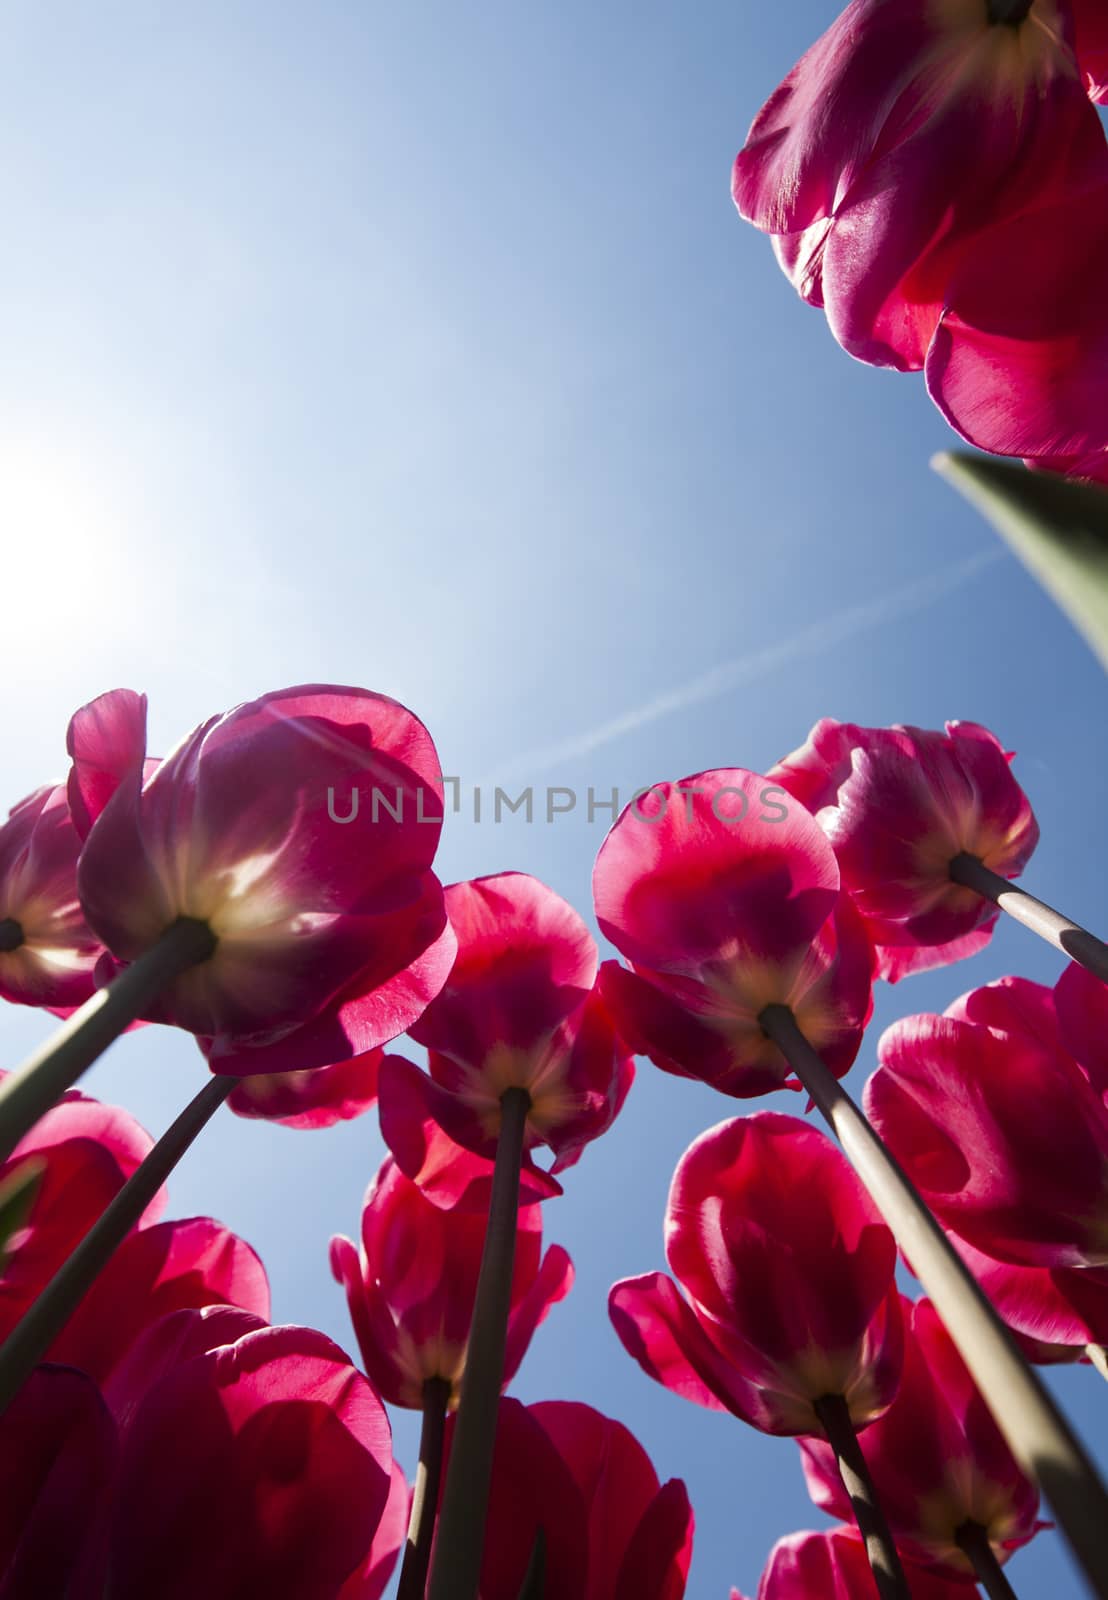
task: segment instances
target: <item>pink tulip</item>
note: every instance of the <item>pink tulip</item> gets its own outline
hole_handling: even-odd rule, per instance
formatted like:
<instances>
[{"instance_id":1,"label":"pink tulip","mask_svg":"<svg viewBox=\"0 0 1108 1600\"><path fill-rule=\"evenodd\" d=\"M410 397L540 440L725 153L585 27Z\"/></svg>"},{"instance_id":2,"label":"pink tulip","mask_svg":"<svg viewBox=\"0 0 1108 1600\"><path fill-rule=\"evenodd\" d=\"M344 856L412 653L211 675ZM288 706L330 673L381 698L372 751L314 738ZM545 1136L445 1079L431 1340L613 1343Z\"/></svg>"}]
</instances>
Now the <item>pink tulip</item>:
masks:
<instances>
[{"instance_id":1,"label":"pink tulip","mask_svg":"<svg viewBox=\"0 0 1108 1600\"><path fill-rule=\"evenodd\" d=\"M988 231L1044 202L1064 201L1094 175L1108 172L1104 135L1077 68L1072 10L1065 0L1040 0L1013 10L972 0L855 0L790 73L761 110L735 163L732 194L742 216L775 238L781 264L806 301L825 309L834 337L858 359L903 370L921 368L944 307L948 284ZM999 333L1020 333L1005 320L1009 307L1029 308L1022 258L1018 272L1006 271L993 325ZM1104 26L1090 22L1096 0L1085 0L1078 23L1078 42L1096 58Z\"/></svg>"},{"instance_id":2,"label":"pink tulip","mask_svg":"<svg viewBox=\"0 0 1108 1600\"><path fill-rule=\"evenodd\" d=\"M1038 842L1038 827L1027 799L1010 774L1008 757L992 734L975 723L947 723L945 734L909 727L865 728L824 718L814 726L806 744L773 767L768 775L811 809L836 850L843 883L863 917L878 954L878 972L889 981L972 954L987 943L999 912L987 900L950 879L950 862L962 853L976 857L1004 878L1018 877Z\"/></svg>"},{"instance_id":3,"label":"pink tulip","mask_svg":"<svg viewBox=\"0 0 1108 1600\"><path fill-rule=\"evenodd\" d=\"M0 1591L7 1600L43 1600L64 1596L68 1600L97 1600L104 1593L105 1551L104 1525L110 1506L118 1453L115 1427L93 1381L80 1372L62 1366L40 1366L0 1416Z\"/></svg>"},{"instance_id":4,"label":"pink tulip","mask_svg":"<svg viewBox=\"0 0 1108 1600\"><path fill-rule=\"evenodd\" d=\"M231 1091L227 1104L231 1111L244 1118L273 1121L288 1127L304 1129L326 1128L361 1115L377 1103L378 1070L384 1052L377 1048L333 1065L285 1073L255 1074L245 1078Z\"/></svg>"},{"instance_id":5,"label":"pink tulip","mask_svg":"<svg viewBox=\"0 0 1108 1600\"><path fill-rule=\"evenodd\" d=\"M119 690L78 711L69 728L71 805L78 825L89 828L77 871L81 902L90 924L118 962L133 962L179 917L207 923L218 942L211 957L172 982L148 1017L178 1024L201 1036L214 1069L238 1075L290 1071L328 1065L375 1048L406 1029L440 987L454 953L438 882L430 870L441 828L442 778L431 737L413 715L391 700L356 689L311 686L272 693L201 725L153 770L145 760L144 711L138 697Z\"/></svg>"},{"instance_id":6,"label":"pink tulip","mask_svg":"<svg viewBox=\"0 0 1108 1600\"><path fill-rule=\"evenodd\" d=\"M547 1402L525 1408L512 1400L501 1400L479 1600L517 1600L541 1529L545 1553L544 1600L682 1600L692 1548L693 1518L683 1483L672 1479L662 1486L643 1448L624 1426L579 1403Z\"/></svg>"},{"instance_id":7,"label":"pink tulip","mask_svg":"<svg viewBox=\"0 0 1108 1600\"><path fill-rule=\"evenodd\" d=\"M1108 1109L1074 1061L1031 1030L1003 1031L959 1016L906 1018L889 1029L878 1044L880 1067L868 1083L864 1101L871 1120L943 1224L989 1256L1027 1266L1078 1268L1108 1266ZM974 996L951 1009L974 1008Z\"/></svg>"},{"instance_id":8,"label":"pink tulip","mask_svg":"<svg viewBox=\"0 0 1108 1600\"><path fill-rule=\"evenodd\" d=\"M145 1398L158 1382L186 1362L235 1342L246 1334L267 1326L267 1318L232 1305L214 1303L197 1307L188 1305L151 1318L129 1346L123 1358L116 1362L102 1386L103 1396L123 1436Z\"/></svg>"},{"instance_id":9,"label":"pink tulip","mask_svg":"<svg viewBox=\"0 0 1108 1600\"><path fill-rule=\"evenodd\" d=\"M17 804L0 827L0 997L14 1003L45 1007L66 1016L94 993L94 970L104 947L86 923L78 900L76 873L81 840L71 820L64 786L44 786Z\"/></svg>"},{"instance_id":10,"label":"pink tulip","mask_svg":"<svg viewBox=\"0 0 1108 1600\"><path fill-rule=\"evenodd\" d=\"M1101 482L1108 480L1108 316L1100 275L1093 266L1108 250L1108 158L1094 179L1081 187L1069 186L1042 199L984 235L948 281L944 310L927 355L926 374L930 394L950 424L979 449L1016 456Z\"/></svg>"},{"instance_id":11,"label":"pink tulip","mask_svg":"<svg viewBox=\"0 0 1108 1600\"><path fill-rule=\"evenodd\" d=\"M984 1528L997 1559L1003 1561L1037 1532L1038 1495L1033 1484L1022 1474L929 1301L913 1305L905 1301L906 1336L903 1372L898 1394L886 1415L866 1430L861 1443L875 1488L896 1540L906 1556L955 1579L972 1577L972 1570L956 1539L967 1522ZM813 1438L801 1443L807 1483L817 1506L845 1522L853 1515L830 1446Z\"/></svg>"},{"instance_id":12,"label":"pink tulip","mask_svg":"<svg viewBox=\"0 0 1108 1600\"><path fill-rule=\"evenodd\" d=\"M322 1600L322 1596L357 1593L343 1588L352 1575L363 1572L393 1484L390 1430L383 1408L371 1387L329 1340L307 1328L262 1328L184 1362L153 1386L135 1413L125 1436L111 1534L110 1592L121 1600L157 1595L165 1600L192 1600L199 1594L222 1600L263 1592L274 1600Z\"/></svg>"},{"instance_id":13,"label":"pink tulip","mask_svg":"<svg viewBox=\"0 0 1108 1600\"><path fill-rule=\"evenodd\" d=\"M368 1554L362 1566L353 1572L338 1592L337 1600L381 1600L397 1563L406 1540L410 1512L411 1494L402 1469L394 1462L392 1468L388 1498Z\"/></svg>"},{"instance_id":14,"label":"pink tulip","mask_svg":"<svg viewBox=\"0 0 1108 1600\"><path fill-rule=\"evenodd\" d=\"M387 1403L414 1408L424 1406L424 1384L433 1379L446 1380L451 1404L456 1404L470 1329L486 1225L483 1213L440 1210L388 1159L366 1194L362 1216L362 1251L342 1235L331 1240L331 1262L335 1278L344 1288L366 1371ZM515 1375L533 1334L550 1309L568 1293L573 1281L573 1265L564 1249L554 1245L543 1256L541 1212L532 1206L519 1213L503 1384ZM461 1159L473 1164L476 1159L461 1151Z\"/></svg>"},{"instance_id":15,"label":"pink tulip","mask_svg":"<svg viewBox=\"0 0 1108 1600\"><path fill-rule=\"evenodd\" d=\"M830 1531L797 1533L780 1540L771 1552L759 1586L757 1600L878 1600L878 1592L861 1538L854 1532L838 1528ZM976 1600L976 1589L910 1564L905 1570L913 1600ZM737 1591L732 1591L732 1600L743 1600Z\"/></svg>"},{"instance_id":16,"label":"pink tulip","mask_svg":"<svg viewBox=\"0 0 1108 1600\"><path fill-rule=\"evenodd\" d=\"M607 1011L595 988L597 946L577 913L549 888L523 873L508 873L449 886L445 901L458 946L455 964L440 994L408 1031L429 1053L429 1073L423 1073L399 1056L383 1061L379 1084L382 1131L401 1168L414 1178L419 1174L411 1131L432 1120L460 1147L487 1158L494 1156L499 1135L501 1097L511 1088L525 1089L530 1099L525 1138L525 1170L545 1184L529 1152L543 1143L554 1152L553 1173L575 1164L587 1143L603 1134L618 1115L633 1077L633 1067L617 1040Z\"/></svg>"},{"instance_id":17,"label":"pink tulip","mask_svg":"<svg viewBox=\"0 0 1108 1600\"><path fill-rule=\"evenodd\" d=\"M1103 1097L1108 1095L1108 987L1077 963L1071 963L1061 975L1053 991L1054 1009L1062 1045L1077 1061L1095 1091Z\"/></svg>"},{"instance_id":18,"label":"pink tulip","mask_svg":"<svg viewBox=\"0 0 1108 1600\"><path fill-rule=\"evenodd\" d=\"M1043 1267L1016 1264L989 1257L952 1233L951 1240L1018 1342L1027 1359L1043 1365L1087 1361L1089 1345L1108 1346L1108 1267L1092 1268Z\"/></svg>"},{"instance_id":19,"label":"pink tulip","mask_svg":"<svg viewBox=\"0 0 1108 1600\"><path fill-rule=\"evenodd\" d=\"M677 1166L668 1200L665 1228L667 1262L683 1291L661 1273L621 1281L612 1288L608 1307L619 1338L646 1373L673 1391L712 1408L726 1409L767 1433L791 1436L823 1431L814 1404L830 1395L844 1395L855 1427L866 1427L890 1405L898 1384L902 1342L899 1303L895 1286L896 1244L845 1159L823 1134L799 1120L766 1111L722 1123L695 1140Z\"/></svg>"},{"instance_id":20,"label":"pink tulip","mask_svg":"<svg viewBox=\"0 0 1108 1600\"><path fill-rule=\"evenodd\" d=\"M765 777L736 769L705 772L672 784L662 784L622 813L601 848L592 880L600 929L631 963L629 971L612 961L602 968L601 989L624 1039L666 1072L700 1079L740 1099L782 1088L790 1075L787 1062L760 1026L759 1015L771 1002L791 1007L804 1034L840 1078L854 1061L871 1007L872 949L846 897L839 894L839 871L831 847L806 810Z\"/></svg>"},{"instance_id":21,"label":"pink tulip","mask_svg":"<svg viewBox=\"0 0 1108 1600\"><path fill-rule=\"evenodd\" d=\"M69 1091L17 1146L8 1162L0 1164L0 1182L34 1159L40 1169L31 1207L23 1226L9 1241L0 1268L0 1339L10 1332L151 1149L153 1142L144 1129L121 1108L105 1105L77 1091ZM168 1199L163 1189L142 1217L146 1225L156 1220Z\"/></svg>"},{"instance_id":22,"label":"pink tulip","mask_svg":"<svg viewBox=\"0 0 1108 1600\"><path fill-rule=\"evenodd\" d=\"M81 1368L99 1381L106 1379L147 1326L181 1308L232 1306L267 1321L270 1313L269 1285L263 1264L250 1246L209 1217L159 1223L133 1232L113 1255L49 1351L49 1359Z\"/></svg>"},{"instance_id":23,"label":"pink tulip","mask_svg":"<svg viewBox=\"0 0 1108 1600\"><path fill-rule=\"evenodd\" d=\"M159 1223L167 1198L163 1188L144 1212L136 1229L123 1241L48 1351L48 1360L78 1367L102 1382L145 1327L173 1309L231 1304L269 1319L269 1289L264 1269L252 1248L208 1217ZM0 1341L14 1328L152 1148L150 1136L124 1111L71 1090L35 1127L0 1169L0 1180L32 1158L42 1166L25 1225L11 1238L0 1272Z\"/></svg>"}]
</instances>

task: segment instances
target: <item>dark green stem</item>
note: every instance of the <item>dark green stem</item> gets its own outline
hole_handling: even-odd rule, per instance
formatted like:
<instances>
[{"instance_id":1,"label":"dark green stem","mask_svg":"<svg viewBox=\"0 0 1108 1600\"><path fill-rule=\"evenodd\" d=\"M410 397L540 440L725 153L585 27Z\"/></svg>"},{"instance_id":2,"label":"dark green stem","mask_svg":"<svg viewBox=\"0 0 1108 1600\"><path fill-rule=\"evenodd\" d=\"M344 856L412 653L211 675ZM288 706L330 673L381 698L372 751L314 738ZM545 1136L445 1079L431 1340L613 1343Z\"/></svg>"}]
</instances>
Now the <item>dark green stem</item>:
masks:
<instances>
[{"instance_id":1,"label":"dark green stem","mask_svg":"<svg viewBox=\"0 0 1108 1600\"><path fill-rule=\"evenodd\" d=\"M1092 1461L1041 1382L1022 1357L1007 1329L913 1186L856 1105L805 1038L788 1006L770 1005L758 1018L837 1136L846 1155L877 1206L953 1340L1016 1458L1038 1481L1099 1600L1108 1600L1108 1496Z\"/></svg>"},{"instance_id":2,"label":"dark green stem","mask_svg":"<svg viewBox=\"0 0 1108 1600\"><path fill-rule=\"evenodd\" d=\"M120 1244L131 1231L187 1149L239 1080L230 1076L213 1077L161 1137L21 1319L0 1348L0 1414L5 1409L33 1368L41 1361Z\"/></svg>"},{"instance_id":3,"label":"dark green stem","mask_svg":"<svg viewBox=\"0 0 1108 1600\"><path fill-rule=\"evenodd\" d=\"M99 1055L124 1031L177 976L212 955L217 941L205 922L182 918L169 927L157 942L105 988L90 998L44 1045L0 1084L0 1162L5 1161L30 1129L82 1075Z\"/></svg>"},{"instance_id":4,"label":"dark green stem","mask_svg":"<svg viewBox=\"0 0 1108 1600\"><path fill-rule=\"evenodd\" d=\"M526 1122L531 1102L526 1090L511 1087L501 1098L501 1123L485 1242L431 1572L429 1600L477 1600L510 1304L516 1240L521 1167Z\"/></svg>"},{"instance_id":5,"label":"dark green stem","mask_svg":"<svg viewBox=\"0 0 1108 1600\"><path fill-rule=\"evenodd\" d=\"M971 1562L978 1581L982 1586L990 1600L1017 1600L1016 1594L1008 1580L993 1550L985 1528L974 1522L967 1522L958 1531L955 1542Z\"/></svg>"},{"instance_id":6,"label":"dark green stem","mask_svg":"<svg viewBox=\"0 0 1108 1600\"><path fill-rule=\"evenodd\" d=\"M440 1485L446 1413L451 1391L450 1381L442 1378L431 1378L424 1381L422 1419L418 1464L403 1563L396 1600L423 1600L432 1545Z\"/></svg>"},{"instance_id":7,"label":"dark green stem","mask_svg":"<svg viewBox=\"0 0 1108 1600\"><path fill-rule=\"evenodd\" d=\"M882 1509L844 1397L840 1394L827 1396L815 1403L815 1411L836 1457L843 1485L850 1499L859 1531L862 1537L880 1600L911 1600L911 1595L895 1543Z\"/></svg>"},{"instance_id":8,"label":"dark green stem","mask_svg":"<svg viewBox=\"0 0 1108 1600\"><path fill-rule=\"evenodd\" d=\"M1108 982L1108 946L1093 934L995 872L974 856L962 853L950 862L949 873L953 881L974 891L1088 970L1103 982Z\"/></svg>"}]
</instances>

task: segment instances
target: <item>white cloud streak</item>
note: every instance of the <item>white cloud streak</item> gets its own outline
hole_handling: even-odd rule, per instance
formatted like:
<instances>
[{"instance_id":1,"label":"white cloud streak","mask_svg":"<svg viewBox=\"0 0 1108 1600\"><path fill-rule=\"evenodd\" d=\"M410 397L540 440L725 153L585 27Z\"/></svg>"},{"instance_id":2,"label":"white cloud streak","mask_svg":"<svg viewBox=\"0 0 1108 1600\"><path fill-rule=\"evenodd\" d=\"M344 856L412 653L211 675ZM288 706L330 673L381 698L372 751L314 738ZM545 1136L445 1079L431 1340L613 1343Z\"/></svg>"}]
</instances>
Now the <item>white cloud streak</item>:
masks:
<instances>
[{"instance_id":1,"label":"white cloud streak","mask_svg":"<svg viewBox=\"0 0 1108 1600\"><path fill-rule=\"evenodd\" d=\"M980 551L946 571L925 576L867 602L844 609L777 642L720 663L700 675L586 731L513 758L491 780L497 782L529 776L581 758L646 725L762 679L801 660L817 656L858 636L926 609L957 590L1008 556L1004 548L994 546Z\"/></svg>"}]
</instances>

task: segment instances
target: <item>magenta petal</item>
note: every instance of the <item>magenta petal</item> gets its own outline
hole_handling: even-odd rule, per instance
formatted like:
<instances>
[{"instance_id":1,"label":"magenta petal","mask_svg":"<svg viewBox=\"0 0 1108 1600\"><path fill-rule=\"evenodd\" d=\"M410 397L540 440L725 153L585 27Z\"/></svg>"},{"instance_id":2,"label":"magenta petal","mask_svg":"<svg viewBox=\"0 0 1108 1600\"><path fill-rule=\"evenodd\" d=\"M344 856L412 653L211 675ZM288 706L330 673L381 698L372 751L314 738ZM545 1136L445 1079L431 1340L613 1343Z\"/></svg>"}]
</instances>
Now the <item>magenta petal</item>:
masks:
<instances>
[{"instance_id":1,"label":"magenta petal","mask_svg":"<svg viewBox=\"0 0 1108 1600\"><path fill-rule=\"evenodd\" d=\"M94 993L96 967L104 948L84 919L77 893L77 865L81 843L70 816L64 787L47 785L33 792L13 808L6 822L0 825L0 919L18 923L22 938L16 949L0 951L0 997L14 1003L46 1007L60 1015L68 1014Z\"/></svg>"},{"instance_id":2,"label":"magenta petal","mask_svg":"<svg viewBox=\"0 0 1108 1600\"><path fill-rule=\"evenodd\" d=\"M614 1600L680 1600L684 1593L693 1546L694 1516L685 1485L680 1479L669 1479L659 1490L645 1511L630 1541L620 1567Z\"/></svg>"},{"instance_id":3,"label":"magenta petal","mask_svg":"<svg viewBox=\"0 0 1108 1600\"><path fill-rule=\"evenodd\" d=\"M1102 1097L1108 1094L1108 987L1077 963L1071 963L1063 972L1053 991L1054 1007L1062 1043L1083 1069L1093 1087Z\"/></svg>"},{"instance_id":4,"label":"magenta petal","mask_svg":"<svg viewBox=\"0 0 1108 1600\"><path fill-rule=\"evenodd\" d=\"M393 1462L388 1499L363 1568L350 1577L339 1592L336 1600L381 1600L405 1545L412 1497L402 1469Z\"/></svg>"},{"instance_id":5,"label":"magenta petal","mask_svg":"<svg viewBox=\"0 0 1108 1600\"><path fill-rule=\"evenodd\" d=\"M448 917L457 939L458 956L442 991L410 1031L415 1041L438 1053L480 1062L495 1047L525 1050L547 1036L575 1010L593 985L598 960L595 943L579 914L538 880L520 872L503 874L450 885L445 892ZM473 1003L479 988L480 1005Z\"/></svg>"},{"instance_id":6,"label":"magenta petal","mask_svg":"<svg viewBox=\"0 0 1108 1600\"><path fill-rule=\"evenodd\" d=\"M68 802L76 830L83 841L123 779L141 777L146 756L147 696L125 688L107 692L73 714L67 733L67 751L73 763L68 781Z\"/></svg>"},{"instance_id":7,"label":"magenta petal","mask_svg":"<svg viewBox=\"0 0 1108 1600\"><path fill-rule=\"evenodd\" d=\"M326 1128L361 1115L376 1103L378 1070L383 1051L377 1049L330 1066L284 1073L257 1074L246 1077L232 1090L227 1102L231 1111L244 1118L269 1120L295 1129Z\"/></svg>"},{"instance_id":8,"label":"magenta petal","mask_svg":"<svg viewBox=\"0 0 1108 1600\"><path fill-rule=\"evenodd\" d=\"M540 1527L544 1531L546 1558L544 1600L591 1600L587 1579L589 1564L588 1504L566 1461L530 1409L506 1398L500 1402L484 1552L480 1586L481 1600L517 1600Z\"/></svg>"},{"instance_id":9,"label":"magenta petal","mask_svg":"<svg viewBox=\"0 0 1108 1600\"><path fill-rule=\"evenodd\" d=\"M399 1167L435 1204L447 1208L488 1210L496 1145L431 1077L403 1057L386 1054L381 1063L379 1075L379 1103L382 1134ZM564 1193L558 1181L529 1161L525 1155L521 1181L520 1204L527 1205ZM459 1134L479 1145L478 1151L451 1134Z\"/></svg>"},{"instance_id":10,"label":"magenta petal","mask_svg":"<svg viewBox=\"0 0 1108 1600\"><path fill-rule=\"evenodd\" d=\"M116 1429L94 1383L85 1374L65 1367L42 1365L31 1374L0 1418L0 1570L4 1600L36 1600L56 1596L87 1600L104 1592L104 1522L109 1510L118 1453Z\"/></svg>"},{"instance_id":11,"label":"magenta petal","mask_svg":"<svg viewBox=\"0 0 1108 1600\"><path fill-rule=\"evenodd\" d=\"M1108 177L1102 177L1085 191L1068 192L990 232L960 267L947 292L947 307L927 358L928 391L952 426L973 444L995 453L1028 457L1088 456L1108 451L1108 316L1099 275L1093 266L1108 250ZM1004 266L1019 259L1018 284Z\"/></svg>"},{"instance_id":12,"label":"magenta petal","mask_svg":"<svg viewBox=\"0 0 1108 1600\"><path fill-rule=\"evenodd\" d=\"M616 1282L609 1294L609 1316L624 1347L650 1377L672 1392L712 1410L728 1410L755 1425L754 1418L764 1415L757 1393L710 1340L689 1305L670 1278L658 1272Z\"/></svg>"},{"instance_id":13,"label":"magenta petal","mask_svg":"<svg viewBox=\"0 0 1108 1600\"><path fill-rule=\"evenodd\" d=\"M758 1600L877 1600L877 1592L862 1540L852 1528L793 1534L779 1541L771 1553L759 1589ZM908 1563L905 1573L913 1600L975 1600L977 1590L967 1583L954 1580Z\"/></svg>"},{"instance_id":14,"label":"magenta petal","mask_svg":"<svg viewBox=\"0 0 1108 1600\"><path fill-rule=\"evenodd\" d=\"M1050 1360L1081 1359L1088 1344L1108 1344L1108 1268L1054 1269L996 1261L952 1234L952 1241L1006 1323L1027 1344L1053 1351ZM1068 1357L1060 1353L1068 1349Z\"/></svg>"},{"instance_id":15,"label":"magenta petal","mask_svg":"<svg viewBox=\"0 0 1108 1600\"><path fill-rule=\"evenodd\" d=\"M122 1600L193 1600L201 1593L215 1600L239 1600L243 1594L264 1592L281 1600L313 1600L322 1593L338 1593L346 1579L364 1563L389 1495L392 1462L390 1432L383 1408L367 1382L323 1335L300 1328L264 1328L179 1367L151 1391L135 1416L125 1444L112 1542L112 1592Z\"/></svg>"},{"instance_id":16,"label":"magenta petal","mask_svg":"<svg viewBox=\"0 0 1108 1600\"><path fill-rule=\"evenodd\" d=\"M573 1285L575 1274L571 1258L561 1246L555 1245L549 1248L542 1260L540 1270L522 1296L514 1302L509 1315L504 1367L504 1384L508 1385L517 1372L536 1329L545 1319L552 1306L565 1298Z\"/></svg>"},{"instance_id":17,"label":"magenta petal","mask_svg":"<svg viewBox=\"0 0 1108 1600\"><path fill-rule=\"evenodd\" d=\"M270 1310L269 1286L263 1265L250 1246L209 1217L160 1223L131 1234L115 1253L50 1350L51 1358L78 1366L100 1380L107 1378L145 1328L172 1311L214 1305L233 1305L267 1322Z\"/></svg>"},{"instance_id":18,"label":"magenta petal","mask_svg":"<svg viewBox=\"0 0 1108 1600\"><path fill-rule=\"evenodd\" d=\"M215 1350L267 1325L265 1318L234 1306L216 1303L197 1308L184 1307L157 1317L136 1337L123 1358L115 1366L103 1386L104 1398L114 1416L120 1432L124 1434L146 1394L161 1380L186 1361Z\"/></svg>"},{"instance_id":19,"label":"magenta petal","mask_svg":"<svg viewBox=\"0 0 1108 1600\"><path fill-rule=\"evenodd\" d=\"M1103 1221L1108 1184L1108 1111L1071 1058L1048 1048L1032 1032L1006 1032L948 1017L918 1016L893 1025L878 1044L880 1067L866 1086L865 1103L869 1116L942 1222L989 1255L1027 1265L1085 1267L1108 1262L1108 1244Z\"/></svg>"}]
</instances>

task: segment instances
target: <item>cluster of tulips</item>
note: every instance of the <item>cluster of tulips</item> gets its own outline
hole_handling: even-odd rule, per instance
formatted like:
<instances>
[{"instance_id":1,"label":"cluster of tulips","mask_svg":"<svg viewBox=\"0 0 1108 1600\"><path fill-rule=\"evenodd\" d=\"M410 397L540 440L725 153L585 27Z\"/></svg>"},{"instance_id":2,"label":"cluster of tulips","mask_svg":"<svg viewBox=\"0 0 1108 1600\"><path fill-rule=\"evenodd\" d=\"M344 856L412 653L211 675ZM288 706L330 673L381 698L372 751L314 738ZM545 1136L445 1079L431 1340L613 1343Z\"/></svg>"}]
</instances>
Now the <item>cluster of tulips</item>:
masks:
<instances>
[{"instance_id":1,"label":"cluster of tulips","mask_svg":"<svg viewBox=\"0 0 1108 1600\"><path fill-rule=\"evenodd\" d=\"M441 771L428 731L400 704L358 689L316 686L276 692L202 724L161 762L146 755L144 698L118 690L77 711L68 729L69 779L28 796L0 829L0 993L65 1018L54 1038L0 1085L0 1590L11 1597L284 1596L291 1600L375 1600L399 1563L401 1600L681 1600L691 1555L694 1517L682 1482L664 1482L626 1427L572 1400L525 1406L502 1397L538 1325L572 1287L573 1265L558 1245L543 1252L541 1207L625 1102L636 1054L739 1100L803 1087L843 1146L803 1118L754 1111L708 1129L678 1163L664 1225L668 1268L615 1284L609 1309L617 1337L649 1376L680 1395L800 1443L813 1498L845 1526L784 1540L770 1556L758 1600L809 1600L1010 1593L1001 1564L1036 1532L1040 1484L1098 1594L1106 1595L1103 1487L1029 1363L1107 1359L1108 948L1010 882L1032 855L1038 828L1001 745L982 727L868 729L827 720L767 775L727 768L656 786L622 812L599 853L594 880L597 921L623 959L604 961L579 914L535 878L512 872L443 888L432 870L443 818ZM266 1273L251 1248L210 1218L161 1221L167 1174L223 1103L240 1115L323 1129L376 1106L389 1155L366 1194L359 1246L335 1237L331 1265L346 1294L362 1368L316 1330L271 1325ZM839 1083L859 1052L877 976L891 981L980 950L1003 908L1076 957L1053 990L1012 977L887 1032L862 1114ZM196 1097L160 1140L72 1086L113 1038L148 1023L193 1033L204 1075ZM411 1489L394 1461L386 1405L422 1413L419 1467ZM911 1304L897 1289L898 1244L930 1297ZM384 1048L403 1033L427 1050L426 1069ZM337 824L328 796L354 789L366 800Z\"/></svg>"},{"instance_id":2,"label":"cluster of tulips","mask_svg":"<svg viewBox=\"0 0 1108 1600\"><path fill-rule=\"evenodd\" d=\"M835 338L857 360L902 371L923 371L931 397L952 426L979 448L1073 476L1108 483L1108 311L1097 266L1108 250L1108 142L1094 103L1108 103L1108 10L1101 0L854 0L784 80L762 109L734 166L733 195L741 215L771 236L776 257L805 302L823 309Z\"/></svg>"}]
</instances>

